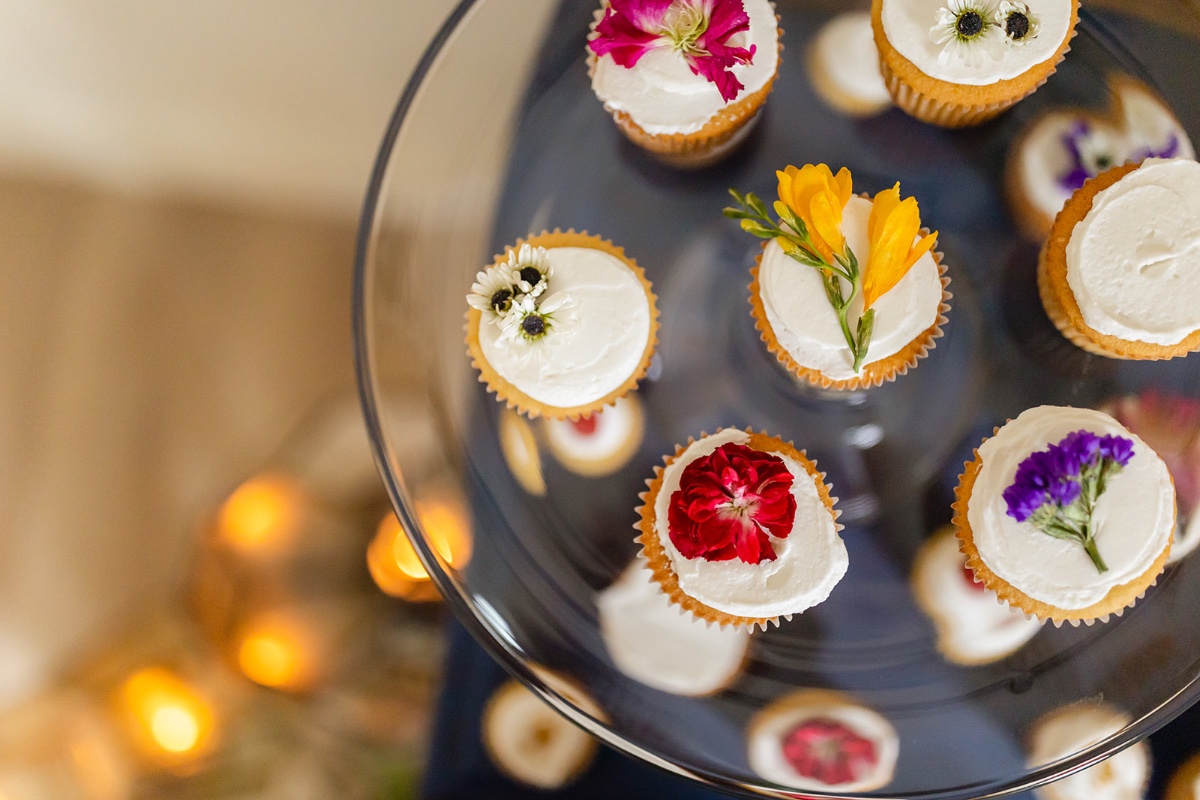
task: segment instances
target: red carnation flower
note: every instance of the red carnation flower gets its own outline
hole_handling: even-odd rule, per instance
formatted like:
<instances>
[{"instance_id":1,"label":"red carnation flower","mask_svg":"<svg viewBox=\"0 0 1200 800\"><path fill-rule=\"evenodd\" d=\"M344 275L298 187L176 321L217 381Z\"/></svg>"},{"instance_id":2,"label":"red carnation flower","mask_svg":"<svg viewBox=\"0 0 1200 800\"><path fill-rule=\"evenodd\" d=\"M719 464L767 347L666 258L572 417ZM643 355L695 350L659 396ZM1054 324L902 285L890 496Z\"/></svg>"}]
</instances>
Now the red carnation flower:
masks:
<instances>
[{"instance_id":1,"label":"red carnation flower","mask_svg":"<svg viewBox=\"0 0 1200 800\"><path fill-rule=\"evenodd\" d=\"M814 718L803 721L783 738L782 747L785 758L798 774L831 786L836 786L858 780L879 763L874 743L840 722L824 718Z\"/></svg>"},{"instance_id":2,"label":"red carnation flower","mask_svg":"<svg viewBox=\"0 0 1200 800\"><path fill-rule=\"evenodd\" d=\"M797 505L791 490L793 476L780 457L729 442L706 456L692 461L682 472L679 489L671 496L668 517L668 532L672 543L684 557L720 561L738 558L751 565L777 558L768 535L783 539L791 533Z\"/></svg>"}]
</instances>

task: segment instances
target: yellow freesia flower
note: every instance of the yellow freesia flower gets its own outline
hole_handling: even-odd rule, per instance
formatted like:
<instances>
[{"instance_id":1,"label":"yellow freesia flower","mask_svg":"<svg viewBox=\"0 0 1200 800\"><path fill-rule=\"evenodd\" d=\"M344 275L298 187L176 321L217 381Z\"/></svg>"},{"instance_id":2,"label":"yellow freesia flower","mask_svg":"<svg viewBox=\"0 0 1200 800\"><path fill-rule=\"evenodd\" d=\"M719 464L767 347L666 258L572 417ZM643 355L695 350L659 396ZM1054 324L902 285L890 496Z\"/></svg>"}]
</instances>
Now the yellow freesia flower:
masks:
<instances>
[{"instance_id":1,"label":"yellow freesia flower","mask_svg":"<svg viewBox=\"0 0 1200 800\"><path fill-rule=\"evenodd\" d=\"M793 211L806 225L813 245L819 254L827 263L832 264L834 253L841 254L845 249L845 240L841 230L842 212L852 193L852 176L848 169L842 168L835 177L826 164L813 165L809 164L800 169L790 165L783 171L777 171L779 199Z\"/></svg>"},{"instance_id":2,"label":"yellow freesia flower","mask_svg":"<svg viewBox=\"0 0 1200 800\"><path fill-rule=\"evenodd\" d=\"M867 230L870 250L863 276L863 290L864 310L869 308L882 296L892 289L921 257L931 250L937 239L936 231L917 240L921 227L920 212L915 198L900 199L899 182L893 188L881 191L875 196Z\"/></svg>"}]
</instances>

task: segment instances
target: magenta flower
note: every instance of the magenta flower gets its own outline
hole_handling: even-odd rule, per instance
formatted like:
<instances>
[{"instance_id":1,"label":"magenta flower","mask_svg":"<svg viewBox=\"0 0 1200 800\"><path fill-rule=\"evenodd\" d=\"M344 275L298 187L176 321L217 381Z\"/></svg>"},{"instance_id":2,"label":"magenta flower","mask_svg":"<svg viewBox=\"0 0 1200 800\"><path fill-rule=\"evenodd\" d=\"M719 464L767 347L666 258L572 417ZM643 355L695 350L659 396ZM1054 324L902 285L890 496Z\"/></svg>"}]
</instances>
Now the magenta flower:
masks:
<instances>
[{"instance_id":1,"label":"magenta flower","mask_svg":"<svg viewBox=\"0 0 1200 800\"><path fill-rule=\"evenodd\" d=\"M745 48L728 46L727 42L734 34L748 30L750 22L742 0L611 0L603 18L596 26L596 35L587 45L598 56L610 55L617 64L626 68L632 68L647 51L668 46L681 54L693 72L715 84L726 102L733 101L744 87L731 71L734 65L751 63L756 47Z\"/></svg>"}]
</instances>

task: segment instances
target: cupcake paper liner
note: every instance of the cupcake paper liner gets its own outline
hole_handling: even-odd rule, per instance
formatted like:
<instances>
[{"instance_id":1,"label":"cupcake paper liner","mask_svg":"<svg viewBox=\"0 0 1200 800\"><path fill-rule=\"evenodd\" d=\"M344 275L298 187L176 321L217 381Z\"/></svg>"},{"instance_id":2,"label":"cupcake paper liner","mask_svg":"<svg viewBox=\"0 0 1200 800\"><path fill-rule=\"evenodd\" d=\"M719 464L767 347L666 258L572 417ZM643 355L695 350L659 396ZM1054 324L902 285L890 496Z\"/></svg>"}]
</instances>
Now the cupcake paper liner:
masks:
<instances>
[{"instance_id":1,"label":"cupcake paper liner","mask_svg":"<svg viewBox=\"0 0 1200 800\"><path fill-rule=\"evenodd\" d=\"M894 48L886 38L880 18L883 0L872 0L872 22L877 46L880 53L880 70L897 106L921 121L948 128L954 128L979 125L993 118L1034 92L1048 80L1068 52L1078 24L1078 0L1073 0L1072 17L1068 33L1058 49L1050 58L1033 66L1017 77L979 86L954 83L933 78L923 72Z\"/></svg>"},{"instance_id":2,"label":"cupcake paper liner","mask_svg":"<svg viewBox=\"0 0 1200 800\"><path fill-rule=\"evenodd\" d=\"M1091 211L1094 199L1098 194L1138 168L1138 164L1126 164L1108 170L1089 180L1070 198L1056 217L1040 254L1037 272L1037 284L1044 309L1052 322L1067 339L1080 348L1097 355L1123 360L1164 360L1183 356L1200 349L1200 330L1195 331L1176 345L1164 345L1128 340L1098 332L1087 325L1067 279L1066 250L1075 227Z\"/></svg>"},{"instance_id":3,"label":"cupcake paper liner","mask_svg":"<svg viewBox=\"0 0 1200 800\"><path fill-rule=\"evenodd\" d=\"M650 329L643 355L637 367L625 381L614 390L592 402L566 408L549 405L536 400L523 392L499 374L485 358L479 342L479 332L483 314L477 309L469 307L466 316L466 343L472 366L479 372L478 380L508 406L532 418L543 416L553 419L576 419L601 410L634 389L646 373L656 349L659 326L659 314L656 297L643 269L619 247L606 239L570 229L564 232L557 228L551 232L546 232L524 239L518 239L511 249L519 249L523 243L549 248L562 247L581 247L599 250L618 258L632 270L644 289L649 304L650 318ZM495 255L492 264L501 263L507 257L507 252Z\"/></svg>"},{"instance_id":4,"label":"cupcake paper liner","mask_svg":"<svg viewBox=\"0 0 1200 800\"><path fill-rule=\"evenodd\" d=\"M978 448L974 448L972 461L966 462L956 487L952 523L968 566L980 582L997 594L1000 600L1026 614L1041 620L1051 621L1059 628L1065 621L1077 627L1080 623L1091 625L1098 621L1107 622L1111 616L1120 616L1144 596L1147 590L1156 583L1166 565L1174 538L1172 534L1164 550L1143 574L1129 582L1113 587L1103 599L1092 605L1079 609L1062 609L1032 598L997 575L988 567L978 551L968 519L968 505L975 482L983 465ZM1001 427L995 427L993 436L999 433Z\"/></svg>"},{"instance_id":5,"label":"cupcake paper liner","mask_svg":"<svg viewBox=\"0 0 1200 800\"><path fill-rule=\"evenodd\" d=\"M685 445L677 445L674 455L663 457L664 465L654 467L654 476L646 481L648 490L638 495L642 504L634 509L639 515L639 523L633 527L640 533L634 540L643 547L638 556L645 559L655 581L673 604L678 605L699 619L722 626L730 625L765 630L771 625L779 625L780 618L791 620L792 614L763 617L743 617L714 609L687 594L681 589L670 558L655 529L656 517L655 502L662 488L665 469L689 447L697 441L711 435L702 432L699 437L690 437ZM807 457L805 451L798 450L791 443L748 428L744 431L751 436L747 446L762 452L782 453L792 458L802 465L815 482L820 498L833 517L836 533L844 528L837 520L842 512L834 507L838 498L831 496L831 487L825 482L826 474L818 471L816 463ZM712 435L720 434L726 428L718 428Z\"/></svg>"},{"instance_id":6,"label":"cupcake paper liner","mask_svg":"<svg viewBox=\"0 0 1200 800\"><path fill-rule=\"evenodd\" d=\"M759 275L762 257L771 240L767 240L764 244L751 271L752 280L749 286L749 301L756 328L768 349L792 375L818 388L837 391L849 391L876 387L907 373L936 346L936 340L944 335L943 327L948 321L946 315L950 310L949 302L954 296L948 291L949 281L940 251L930 251L938 268L942 289L942 295L935 323L922 332L900 351L864 365L859 375L850 379L841 380L829 378L818 370L799 364L779 341L767 318L765 307L760 292ZM928 235L930 231L922 227L921 236Z\"/></svg>"}]
</instances>

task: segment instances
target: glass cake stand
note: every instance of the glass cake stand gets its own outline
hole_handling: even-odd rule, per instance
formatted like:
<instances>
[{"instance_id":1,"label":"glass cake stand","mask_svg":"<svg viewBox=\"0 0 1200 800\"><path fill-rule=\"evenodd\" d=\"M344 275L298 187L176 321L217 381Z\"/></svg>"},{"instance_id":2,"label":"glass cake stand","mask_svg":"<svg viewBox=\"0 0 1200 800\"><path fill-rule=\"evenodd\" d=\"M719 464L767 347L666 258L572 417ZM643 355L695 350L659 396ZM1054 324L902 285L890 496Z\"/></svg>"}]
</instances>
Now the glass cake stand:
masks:
<instances>
[{"instance_id":1,"label":"glass cake stand","mask_svg":"<svg viewBox=\"0 0 1200 800\"><path fill-rule=\"evenodd\" d=\"M900 755L890 784L865 796L957 800L1021 791L1089 766L1143 737L1188 707L1200 692L1200 558L1179 560L1125 615L1091 626L1045 626L1017 653L984 666L959 666L940 655L933 625L914 599L909 577L917 547L950 518L952 491L965 459L994 426L1036 404L1095 406L1131 394L1200 399L1199 356L1160 363L1121 362L1088 355L1064 341L1042 312L1034 277L1038 245L1019 235L1002 196L1008 145L1038 113L1055 106L1104 107L1109 73L1133 74L1159 91L1193 135L1200 134L1200 85L1193 80L1199 22L1176 4L1157 19L1141 16L1166 4L1125 11L1109 3L1088 3L1069 56L1045 87L991 124L958 132L929 127L893 109L865 120L842 116L816 98L803 57L819 25L853 3L777 0L787 45L776 87L758 127L737 153L715 167L687 173L659 165L625 141L590 90L582 43L597 0L466 0L447 21L403 94L385 136L366 199L358 245L354 307L358 373L367 424L392 501L428 569L455 611L493 655L566 715L620 751L726 790L783 796L797 793L754 774L746 758L746 726L755 713L799 687L835 689L882 714L900 736ZM793 440L817 459L840 498L851 568L827 602L754 638L736 681L712 697L688 698L657 691L623 675L609 658L598 627L595 597L634 557L637 496L659 458L689 437L722 426L752 426ZM807 161L850 166L859 190L876 191L899 179L940 234L955 297L945 337L915 371L868 393L826 395L797 386L765 350L747 310L748 272L757 244L720 215L730 185L772 196L775 168ZM638 394L645 426L635 454L624 466L598 478L569 470L548 451L542 422L516 419L477 382L463 345L464 299L476 271L518 236L553 228L588 230L622 244L646 269L659 297L663 325L657 357ZM1036 719L1066 704L1100 699L1128 714L1129 726L1083 751L1042 767L1027 764L1028 735ZM424 498L449 487L471 519L475 552L468 565L448 563L428 541L418 510ZM441 446L435 466L403 450L397 432L416 423L434 429Z\"/></svg>"}]
</instances>

